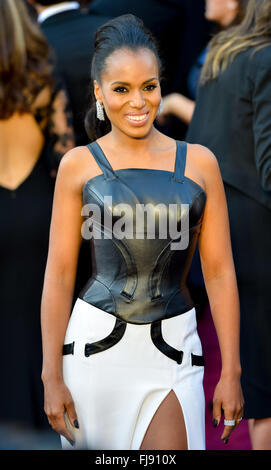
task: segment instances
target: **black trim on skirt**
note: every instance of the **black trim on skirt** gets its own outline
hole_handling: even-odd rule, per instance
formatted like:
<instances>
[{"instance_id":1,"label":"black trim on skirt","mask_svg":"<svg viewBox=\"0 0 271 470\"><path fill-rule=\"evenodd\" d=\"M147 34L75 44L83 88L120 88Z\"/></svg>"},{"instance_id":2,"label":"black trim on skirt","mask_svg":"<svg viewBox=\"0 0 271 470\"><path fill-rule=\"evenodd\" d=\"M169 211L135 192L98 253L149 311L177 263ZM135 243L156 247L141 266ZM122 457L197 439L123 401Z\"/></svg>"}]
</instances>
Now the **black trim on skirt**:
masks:
<instances>
[{"instance_id":1,"label":"black trim on skirt","mask_svg":"<svg viewBox=\"0 0 271 470\"><path fill-rule=\"evenodd\" d=\"M86 357L103 351L110 348L119 342L125 333L127 322L117 317L116 318L114 328L108 336L102 339L92 343L86 343L84 353ZM181 364L183 359L183 351L176 349L168 344L163 338L161 325L162 319L151 322L150 330L150 334L154 345L165 355L179 364ZM204 357L200 355L191 354L191 366L204 366L205 364ZM74 354L74 342L63 345L63 355Z\"/></svg>"}]
</instances>

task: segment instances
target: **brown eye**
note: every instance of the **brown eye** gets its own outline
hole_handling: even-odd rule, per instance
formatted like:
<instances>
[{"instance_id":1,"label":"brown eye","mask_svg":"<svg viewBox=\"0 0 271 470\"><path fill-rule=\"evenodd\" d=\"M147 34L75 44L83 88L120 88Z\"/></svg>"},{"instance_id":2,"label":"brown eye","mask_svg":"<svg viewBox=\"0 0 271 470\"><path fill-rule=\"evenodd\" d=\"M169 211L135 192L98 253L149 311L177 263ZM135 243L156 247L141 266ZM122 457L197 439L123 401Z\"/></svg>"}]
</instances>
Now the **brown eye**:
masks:
<instances>
[{"instance_id":1,"label":"brown eye","mask_svg":"<svg viewBox=\"0 0 271 470\"><path fill-rule=\"evenodd\" d=\"M157 85L151 84L153 85L149 85L145 87L145 90L149 91L153 91L156 87L157 89Z\"/></svg>"},{"instance_id":2,"label":"brown eye","mask_svg":"<svg viewBox=\"0 0 271 470\"><path fill-rule=\"evenodd\" d=\"M114 91L119 93L123 93L128 90L124 87L118 86L120 87L115 88Z\"/></svg>"}]
</instances>

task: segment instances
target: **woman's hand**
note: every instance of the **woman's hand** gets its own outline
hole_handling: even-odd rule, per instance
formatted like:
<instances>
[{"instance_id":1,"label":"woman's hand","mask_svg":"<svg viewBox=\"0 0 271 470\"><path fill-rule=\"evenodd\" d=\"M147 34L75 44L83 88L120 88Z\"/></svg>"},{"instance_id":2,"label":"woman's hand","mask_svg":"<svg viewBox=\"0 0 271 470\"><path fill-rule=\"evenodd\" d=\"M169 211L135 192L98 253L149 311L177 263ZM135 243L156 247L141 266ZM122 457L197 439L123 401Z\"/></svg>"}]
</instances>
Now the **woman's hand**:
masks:
<instances>
[{"instance_id":1,"label":"woman's hand","mask_svg":"<svg viewBox=\"0 0 271 470\"><path fill-rule=\"evenodd\" d=\"M44 382L44 409L46 414L48 418L49 423L54 430L68 439L71 444L74 445L75 441L74 437L69 430L66 424L64 416L65 412L67 413L67 416L72 426L79 428L79 426L74 404L72 397L69 390L61 379L56 381Z\"/></svg>"},{"instance_id":2,"label":"woman's hand","mask_svg":"<svg viewBox=\"0 0 271 470\"><path fill-rule=\"evenodd\" d=\"M163 98L163 104L161 113L157 116L157 119L158 123L162 125L165 124L165 120L166 116L170 114L174 114L175 107L174 106L177 94L178 93L172 93L164 97Z\"/></svg>"},{"instance_id":3,"label":"woman's hand","mask_svg":"<svg viewBox=\"0 0 271 470\"><path fill-rule=\"evenodd\" d=\"M195 106L195 102L192 100L179 93L171 93L163 98L163 104L161 113L157 117L158 123L162 125L165 124L165 120L166 116L170 114L175 116L181 120L188 125L192 118L194 112Z\"/></svg>"},{"instance_id":4,"label":"woman's hand","mask_svg":"<svg viewBox=\"0 0 271 470\"><path fill-rule=\"evenodd\" d=\"M220 423L222 410L224 411L224 419L231 420L235 420L235 425L231 426L225 425L221 438L227 444L230 435L239 423L243 417L244 405L244 401L240 383L240 377L225 377L221 376L219 381L215 389L213 400L213 423L215 427Z\"/></svg>"}]
</instances>

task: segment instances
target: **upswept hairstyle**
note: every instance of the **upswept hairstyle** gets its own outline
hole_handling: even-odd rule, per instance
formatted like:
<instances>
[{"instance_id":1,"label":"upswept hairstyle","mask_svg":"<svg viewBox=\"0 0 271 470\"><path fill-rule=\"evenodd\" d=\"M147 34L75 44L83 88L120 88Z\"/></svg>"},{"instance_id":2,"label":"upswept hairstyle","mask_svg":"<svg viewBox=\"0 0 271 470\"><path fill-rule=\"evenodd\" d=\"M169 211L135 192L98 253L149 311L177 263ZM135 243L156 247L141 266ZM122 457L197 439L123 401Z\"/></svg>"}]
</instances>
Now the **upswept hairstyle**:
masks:
<instances>
[{"instance_id":1,"label":"upswept hairstyle","mask_svg":"<svg viewBox=\"0 0 271 470\"><path fill-rule=\"evenodd\" d=\"M250 0L247 7L245 16L243 20L240 24L219 33L210 41L208 54L200 76L200 85L209 80L214 79L225 70L229 63L240 53L250 48L254 48L254 52L271 44L271 0Z\"/></svg>"},{"instance_id":2,"label":"upswept hairstyle","mask_svg":"<svg viewBox=\"0 0 271 470\"><path fill-rule=\"evenodd\" d=\"M137 51L143 48L148 49L153 52L158 62L159 76L161 81L162 69L162 65L158 50L158 45L151 33L144 25L142 20L131 14L126 14L115 18L102 25L96 32L94 46L94 53L91 65L91 103L90 108L85 117L85 128L88 135L91 140L95 140L111 130L111 124L105 112L105 121L99 121L96 116L96 102L94 92L93 81L95 80L99 83L101 80L101 76L105 69L107 59L114 51L122 49L128 49L132 51Z\"/></svg>"},{"instance_id":3,"label":"upswept hairstyle","mask_svg":"<svg viewBox=\"0 0 271 470\"><path fill-rule=\"evenodd\" d=\"M50 52L49 47L38 26L31 18L23 1L24 0L0 0L0 119L7 119L16 111L20 113L30 112L32 103L34 99L43 85L52 83L51 74L51 67L49 64L49 58Z\"/></svg>"}]
</instances>

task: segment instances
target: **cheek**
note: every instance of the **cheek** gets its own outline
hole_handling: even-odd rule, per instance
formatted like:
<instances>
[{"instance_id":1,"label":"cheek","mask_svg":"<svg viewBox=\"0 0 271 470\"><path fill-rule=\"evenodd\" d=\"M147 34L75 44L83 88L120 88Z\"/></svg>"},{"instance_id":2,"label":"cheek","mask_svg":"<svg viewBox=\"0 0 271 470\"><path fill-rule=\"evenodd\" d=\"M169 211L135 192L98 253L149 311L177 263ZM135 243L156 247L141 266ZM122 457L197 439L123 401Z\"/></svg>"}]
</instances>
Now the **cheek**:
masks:
<instances>
[{"instance_id":1,"label":"cheek","mask_svg":"<svg viewBox=\"0 0 271 470\"><path fill-rule=\"evenodd\" d=\"M156 89L151 95L151 101L154 107L155 106L159 106L162 98L161 92L160 88Z\"/></svg>"},{"instance_id":2,"label":"cheek","mask_svg":"<svg viewBox=\"0 0 271 470\"><path fill-rule=\"evenodd\" d=\"M212 20L216 20L220 15L223 8L223 6L224 0L207 0L206 3L206 13L209 19Z\"/></svg>"},{"instance_id":3,"label":"cheek","mask_svg":"<svg viewBox=\"0 0 271 470\"><path fill-rule=\"evenodd\" d=\"M120 111L125 101L122 96L117 95L115 96L110 96L106 101L109 112L116 112Z\"/></svg>"},{"instance_id":4,"label":"cheek","mask_svg":"<svg viewBox=\"0 0 271 470\"><path fill-rule=\"evenodd\" d=\"M105 93L104 92L103 97L104 105L107 110L109 114L119 112L123 106L127 101L127 96L125 99L125 96L119 93L109 91Z\"/></svg>"}]
</instances>

